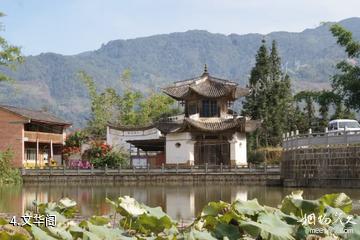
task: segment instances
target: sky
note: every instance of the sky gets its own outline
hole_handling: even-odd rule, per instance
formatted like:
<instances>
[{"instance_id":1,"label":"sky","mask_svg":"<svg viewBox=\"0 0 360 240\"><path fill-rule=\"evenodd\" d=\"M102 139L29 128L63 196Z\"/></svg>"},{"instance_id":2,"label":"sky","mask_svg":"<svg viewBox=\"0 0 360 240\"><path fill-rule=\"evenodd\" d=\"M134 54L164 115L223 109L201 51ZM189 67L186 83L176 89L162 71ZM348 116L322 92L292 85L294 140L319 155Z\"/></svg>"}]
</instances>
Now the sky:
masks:
<instances>
[{"instance_id":1,"label":"sky","mask_svg":"<svg viewBox=\"0 0 360 240\"><path fill-rule=\"evenodd\" d=\"M227 34L234 33L240 34L253 33L260 33L264 34L274 31L283 31L298 32L308 28L318 27L322 21L337 21L347 18L360 16L360 0L0 0L0 11L7 15L0 20L4 26L0 35L4 37L11 43L22 47L24 55L34 55L46 52L52 52L69 55L97 49L103 44L115 39L129 39L173 32L182 32L195 29L206 30L210 32Z\"/></svg>"}]
</instances>

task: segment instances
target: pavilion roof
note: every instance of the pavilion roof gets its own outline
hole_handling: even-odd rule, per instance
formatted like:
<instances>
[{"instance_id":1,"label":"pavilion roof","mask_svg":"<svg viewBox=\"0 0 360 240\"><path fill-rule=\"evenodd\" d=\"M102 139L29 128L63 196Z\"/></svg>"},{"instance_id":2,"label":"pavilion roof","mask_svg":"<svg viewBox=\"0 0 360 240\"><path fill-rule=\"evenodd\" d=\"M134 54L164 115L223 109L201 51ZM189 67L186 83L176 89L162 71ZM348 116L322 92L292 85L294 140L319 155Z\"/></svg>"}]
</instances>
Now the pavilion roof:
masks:
<instances>
[{"instance_id":1,"label":"pavilion roof","mask_svg":"<svg viewBox=\"0 0 360 240\"><path fill-rule=\"evenodd\" d=\"M197 119L185 118L181 121L177 121L161 122L157 124L157 128L162 132L166 134L174 132L194 131L211 132L220 132L230 130L235 130L239 132L251 132L255 130L260 126L260 121L253 120L249 120L244 117L236 117L234 118L201 118Z\"/></svg>"},{"instance_id":2,"label":"pavilion roof","mask_svg":"<svg viewBox=\"0 0 360 240\"><path fill-rule=\"evenodd\" d=\"M204 72L201 76L186 80L176 82L172 85L163 89L164 93L175 99L180 100L186 99L192 92L204 97L209 98L217 98L229 96L228 97L234 100L240 97L248 95L250 91L248 88L242 88L238 86L238 83L232 81L214 77L208 74L206 68Z\"/></svg>"},{"instance_id":3,"label":"pavilion roof","mask_svg":"<svg viewBox=\"0 0 360 240\"><path fill-rule=\"evenodd\" d=\"M183 124L187 127L194 128L202 131L215 132L223 131L232 129L236 129L240 132L243 132L245 129L245 118L232 118L228 119L214 118L207 118L194 120L194 119L187 118Z\"/></svg>"}]
</instances>

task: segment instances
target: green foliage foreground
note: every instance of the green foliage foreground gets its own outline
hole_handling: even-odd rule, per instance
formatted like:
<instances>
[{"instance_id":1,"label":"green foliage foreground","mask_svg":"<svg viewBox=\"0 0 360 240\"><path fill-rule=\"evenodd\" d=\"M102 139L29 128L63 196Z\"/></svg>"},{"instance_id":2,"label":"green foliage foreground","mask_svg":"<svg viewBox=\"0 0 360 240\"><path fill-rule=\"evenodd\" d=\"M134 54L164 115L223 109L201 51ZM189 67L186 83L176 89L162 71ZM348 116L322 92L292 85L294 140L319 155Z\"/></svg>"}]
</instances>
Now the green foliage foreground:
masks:
<instances>
[{"instance_id":1,"label":"green foliage foreground","mask_svg":"<svg viewBox=\"0 0 360 240\"><path fill-rule=\"evenodd\" d=\"M86 239L90 240L107 239L212 239L263 239L276 240L299 239L360 239L360 218L356 215L349 215L352 209L352 200L343 193L337 194L328 194L316 200L303 200L301 190L286 196L278 208L274 208L260 205L256 199L245 201L237 200L233 203L219 202L210 202L193 222L187 226L182 228L158 207L153 208L139 203L134 199L126 196L120 197L115 201L107 199L108 203L114 207L114 214L109 216L94 216L79 223L73 220L76 212L76 202L69 199L63 199L58 203L34 203L36 211L28 211L25 215L37 216L56 215L56 226L45 226L45 224L35 224L34 220L24 226L13 226L3 219L0 219L0 239ZM319 235L311 235L311 229L322 229ZM345 233L347 228L351 233Z\"/></svg>"}]
</instances>

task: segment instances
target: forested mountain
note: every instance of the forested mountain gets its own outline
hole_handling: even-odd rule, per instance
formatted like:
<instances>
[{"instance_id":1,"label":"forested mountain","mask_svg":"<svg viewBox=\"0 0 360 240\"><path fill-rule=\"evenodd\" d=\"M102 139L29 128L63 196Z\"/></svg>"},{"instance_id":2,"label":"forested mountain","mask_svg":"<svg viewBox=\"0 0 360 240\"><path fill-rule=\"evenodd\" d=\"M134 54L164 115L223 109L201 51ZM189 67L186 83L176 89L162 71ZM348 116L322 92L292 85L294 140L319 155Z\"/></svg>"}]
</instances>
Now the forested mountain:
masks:
<instances>
[{"instance_id":1,"label":"forested mountain","mask_svg":"<svg viewBox=\"0 0 360 240\"><path fill-rule=\"evenodd\" d=\"M335 64L346 56L343 49L339 47L329 31L330 22L313 29L307 29L299 33L281 32L274 32L266 35L254 34L239 35L235 34L225 35L196 30L179 33L166 34L127 40L115 40L103 45L97 50L69 56L53 53L45 53L35 56L26 56L25 63L18 67L16 72L5 71L17 81L11 84L1 84L0 91L0 103L37 108L43 108L55 113L67 120L74 122L76 127L84 124L89 113L89 103L86 89L83 83L77 78L77 72L83 70L93 76L99 88L114 87L121 91L120 75L127 68L131 70L133 86L142 91L158 90L171 82L196 76L202 73L204 63L208 64L210 74L224 78L232 79L243 85L247 84L249 72L255 61L254 56L264 37L269 45L274 38L277 42L280 54L282 58L284 70L291 76L295 90L329 87L330 82L329 78L335 71ZM360 39L360 18L349 18L339 23L351 31L356 39Z\"/></svg>"}]
</instances>

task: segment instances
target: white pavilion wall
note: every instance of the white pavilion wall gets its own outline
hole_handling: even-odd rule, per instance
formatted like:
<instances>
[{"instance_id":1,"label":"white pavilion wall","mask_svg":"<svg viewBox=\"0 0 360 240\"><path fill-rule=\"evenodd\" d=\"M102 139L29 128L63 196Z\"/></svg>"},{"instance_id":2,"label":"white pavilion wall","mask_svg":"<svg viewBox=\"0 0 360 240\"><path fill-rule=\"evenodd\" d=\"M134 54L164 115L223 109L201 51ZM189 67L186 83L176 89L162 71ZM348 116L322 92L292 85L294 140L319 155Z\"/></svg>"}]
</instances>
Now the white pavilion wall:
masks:
<instances>
[{"instance_id":1,"label":"white pavilion wall","mask_svg":"<svg viewBox=\"0 0 360 240\"><path fill-rule=\"evenodd\" d=\"M191 140L191 133L187 132L182 132L184 133L171 133L166 135L166 163L169 164L193 164L194 162L194 143L196 142Z\"/></svg>"},{"instance_id":2,"label":"white pavilion wall","mask_svg":"<svg viewBox=\"0 0 360 240\"><path fill-rule=\"evenodd\" d=\"M239 165L247 165L247 150L246 139L246 135L247 134L243 133L236 132L235 134L234 132L233 138L230 142L230 159L232 163L232 164Z\"/></svg>"}]
</instances>

